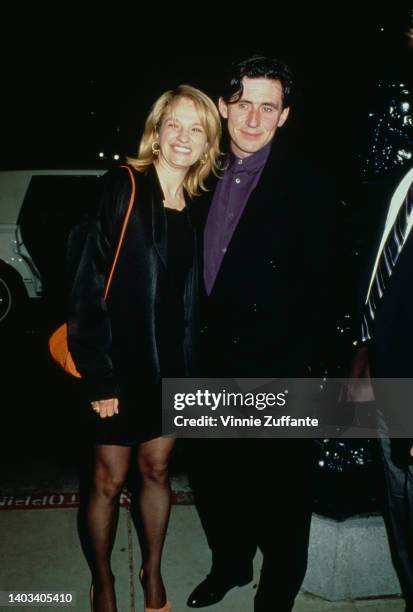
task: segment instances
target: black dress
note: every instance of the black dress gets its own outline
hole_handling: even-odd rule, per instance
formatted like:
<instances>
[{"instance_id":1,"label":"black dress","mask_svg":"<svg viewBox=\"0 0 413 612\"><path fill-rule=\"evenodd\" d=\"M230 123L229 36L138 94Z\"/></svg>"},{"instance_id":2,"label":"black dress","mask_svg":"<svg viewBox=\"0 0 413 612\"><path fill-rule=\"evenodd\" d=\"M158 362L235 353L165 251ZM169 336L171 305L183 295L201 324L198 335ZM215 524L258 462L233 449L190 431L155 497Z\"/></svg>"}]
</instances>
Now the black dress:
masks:
<instances>
[{"instance_id":1,"label":"black dress","mask_svg":"<svg viewBox=\"0 0 413 612\"><path fill-rule=\"evenodd\" d=\"M192 232L186 208L181 211L165 207L167 222L168 250L168 259L167 280L165 284L161 304L161 319L159 342L160 350L161 372L163 377L185 377L185 370L183 346L185 324L183 299L186 279L194 258Z\"/></svg>"},{"instance_id":2,"label":"black dress","mask_svg":"<svg viewBox=\"0 0 413 612\"><path fill-rule=\"evenodd\" d=\"M193 232L186 207L181 211L164 207L167 226L167 265L159 307L160 311L159 324L156 332L162 377L185 377L185 368L183 344L185 327L184 304L184 292L188 274L193 264L194 252ZM162 435L161 384L145 386L137 380L136 384L141 384L142 393L136 392L136 385L131 389L121 383L119 401L119 414L112 417L103 419L91 411L92 427L92 438L95 444L131 445L153 439Z\"/></svg>"}]
</instances>

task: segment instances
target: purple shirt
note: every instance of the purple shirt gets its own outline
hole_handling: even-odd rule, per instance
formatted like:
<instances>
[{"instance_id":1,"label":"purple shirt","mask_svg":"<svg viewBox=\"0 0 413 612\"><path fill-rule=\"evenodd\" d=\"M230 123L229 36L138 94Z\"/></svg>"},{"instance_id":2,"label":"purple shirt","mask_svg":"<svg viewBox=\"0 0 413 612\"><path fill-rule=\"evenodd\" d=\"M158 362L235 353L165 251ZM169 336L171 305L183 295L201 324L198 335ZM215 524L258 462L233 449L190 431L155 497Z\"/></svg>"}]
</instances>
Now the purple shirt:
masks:
<instances>
[{"instance_id":1,"label":"purple shirt","mask_svg":"<svg viewBox=\"0 0 413 612\"><path fill-rule=\"evenodd\" d=\"M241 159L230 153L226 160L225 170L218 182L214 193L204 232L204 281L207 294L211 293L225 254L245 207L250 195L256 186L260 178L271 148L271 143L268 144L247 158Z\"/></svg>"}]
</instances>

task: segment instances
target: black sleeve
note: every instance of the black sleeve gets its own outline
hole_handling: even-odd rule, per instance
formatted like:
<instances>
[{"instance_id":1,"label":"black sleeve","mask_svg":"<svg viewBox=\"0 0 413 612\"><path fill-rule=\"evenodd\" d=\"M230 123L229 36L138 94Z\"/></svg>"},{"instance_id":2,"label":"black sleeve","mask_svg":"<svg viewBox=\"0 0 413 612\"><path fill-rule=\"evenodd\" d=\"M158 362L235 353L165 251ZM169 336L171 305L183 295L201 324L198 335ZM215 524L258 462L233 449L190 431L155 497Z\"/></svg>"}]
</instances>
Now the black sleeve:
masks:
<instances>
[{"instance_id":1,"label":"black sleeve","mask_svg":"<svg viewBox=\"0 0 413 612\"><path fill-rule=\"evenodd\" d=\"M413 446L413 440L409 438L392 438L391 441L391 458L394 464L399 467L405 468L409 465L413 465L413 459L410 454L410 450Z\"/></svg>"},{"instance_id":2,"label":"black sleeve","mask_svg":"<svg viewBox=\"0 0 413 612\"><path fill-rule=\"evenodd\" d=\"M90 400L108 399L119 395L118 383L112 362L112 343L111 324L104 296L106 281L110 271L131 194L131 182L127 170L123 168L116 168L109 171L102 179L103 185L98 213L90 224L69 297L68 312L68 337L69 347L75 363L85 385L87 395Z\"/></svg>"}]
</instances>

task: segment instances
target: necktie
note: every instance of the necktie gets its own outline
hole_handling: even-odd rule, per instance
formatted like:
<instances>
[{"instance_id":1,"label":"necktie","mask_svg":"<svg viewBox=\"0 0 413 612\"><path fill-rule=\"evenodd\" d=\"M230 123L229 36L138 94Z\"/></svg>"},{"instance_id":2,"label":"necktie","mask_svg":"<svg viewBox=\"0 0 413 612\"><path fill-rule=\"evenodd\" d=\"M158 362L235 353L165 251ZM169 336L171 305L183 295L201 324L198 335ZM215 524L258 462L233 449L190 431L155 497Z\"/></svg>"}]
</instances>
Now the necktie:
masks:
<instances>
[{"instance_id":1,"label":"necktie","mask_svg":"<svg viewBox=\"0 0 413 612\"><path fill-rule=\"evenodd\" d=\"M367 301L364 307L362 326L362 340L365 341L372 338L374 321L376 312L384 293L385 289L388 285L395 266L403 247L406 238L409 219L413 209L413 183L412 183L400 208L392 228L387 238L381 253L374 278Z\"/></svg>"}]
</instances>

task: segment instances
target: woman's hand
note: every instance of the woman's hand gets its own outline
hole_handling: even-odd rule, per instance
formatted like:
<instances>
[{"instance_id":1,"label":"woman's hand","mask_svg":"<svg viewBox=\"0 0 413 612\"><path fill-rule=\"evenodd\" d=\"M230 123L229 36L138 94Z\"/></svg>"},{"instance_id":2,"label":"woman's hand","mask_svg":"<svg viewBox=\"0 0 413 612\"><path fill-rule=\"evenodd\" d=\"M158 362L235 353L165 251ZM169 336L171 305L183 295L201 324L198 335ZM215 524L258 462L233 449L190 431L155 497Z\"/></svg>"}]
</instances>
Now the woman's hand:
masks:
<instances>
[{"instance_id":1,"label":"woman's hand","mask_svg":"<svg viewBox=\"0 0 413 612\"><path fill-rule=\"evenodd\" d=\"M119 402L118 398L111 398L109 399L93 401L91 403L92 409L102 418L111 417L115 414L119 414L119 410L118 406Z\"/></svg>"}]
</instances>

